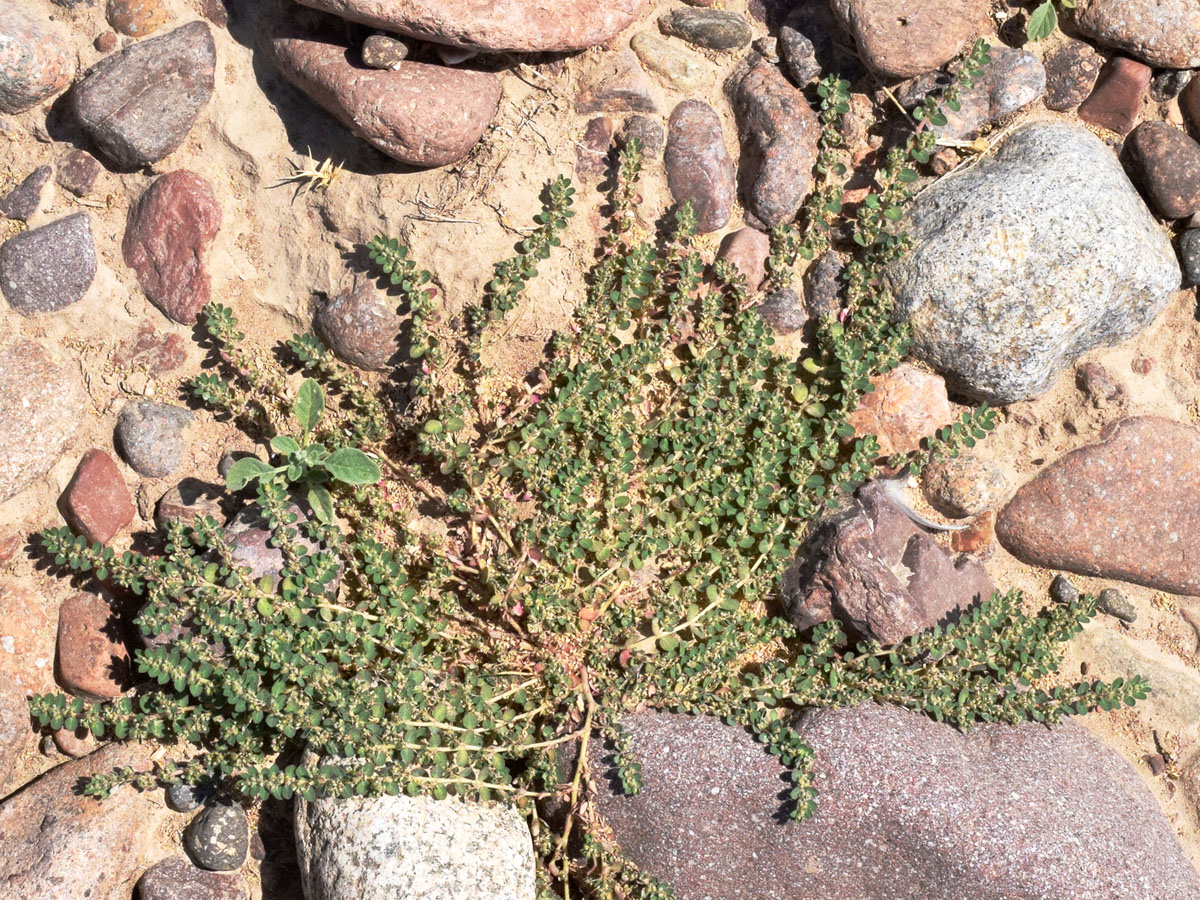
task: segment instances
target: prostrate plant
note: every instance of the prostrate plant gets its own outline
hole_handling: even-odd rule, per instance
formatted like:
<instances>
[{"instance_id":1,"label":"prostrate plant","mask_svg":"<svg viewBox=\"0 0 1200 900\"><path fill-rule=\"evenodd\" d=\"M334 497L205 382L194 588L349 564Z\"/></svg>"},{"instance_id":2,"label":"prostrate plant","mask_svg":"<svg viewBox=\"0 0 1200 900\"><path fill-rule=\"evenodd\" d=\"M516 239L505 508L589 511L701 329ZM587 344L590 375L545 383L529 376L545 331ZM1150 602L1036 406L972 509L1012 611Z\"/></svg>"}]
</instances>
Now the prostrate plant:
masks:
<instances>
[{"instance_id":1,"label":"prostrate plant","mask_svg":"<svg viewBox=\"0 0 1200 900\"><path fill-rule=\"evenodd\" d=\"M611 740L619 782L636 793L642 778L621 719L644 708L713 715L749 728L790 770L792 817L812 815L811 751L787 724L795 709L877 700L896 703L967 729L977 722L1057 721L1064 715L1134 703L1147 689L1141 680L1050 686L1063 646L1095 610L1091 598L1024 614L1017 594L998 595L951 624L887 648L871 642L851 649L835 622L804 635L773 611L772 596L813 522L872 474L879 444L848 424L872 377L899 364L908 340L892 323L880 273L905 242L887 228L915 176L900 162L922 152L920 135L888 159L877 194L856 216L859 257L850 272L844 314L820 323L817 342L798 364L778 356L753 294L733 268L720 265L707 283L689 207L677 211L672 232L659 241L643 233L636 217L637 143L625 147L613 188L613 217L570 331L553 339L545 364L522 382L488 370L483 354L569 220L573 193L565 179L551 183L538 229L502 264L460 333L439 317L424 274L396 241L379 235L369 246L373 261L412 314L416 398L403 412L388 408L309 335L288 342L298 366L330 390L324 416L311 380L290 400L289 373L246 351L230 310L210 305L204 317L225 373L197 380L196 391L271 446L276 459L234 468L231 487L254 487L254 506L283 556L279 572L252 580L218 521L170 526L160 555L118 554L57 529L42 536L56 562L144 598L137 668L150 682L106 704L49 695L35 698L32 712L48 728L85 726L101 737L152 738L181 746L148 771L98 774L87 791L104 796L119 785L217 778L250 798L415 794L506 800L527 812L538 853L541 897L662 900L671 894L608 844L593 805L595 741ZM777 231L771 279L783 282L796 255L824 248L840 209L832 154L845 83L824 81L825 169L801 232ZM950 429L936 445L948 453L992 425L985 411ZM336 460L355 443L384 463L375 484L358 455L350 478ZM441 518L440 530L423 525L417 506ZM300 438L281 437L293 413L300 421ZM560 817L537 801L559 799Z\"/></svg>"}]
</instances>

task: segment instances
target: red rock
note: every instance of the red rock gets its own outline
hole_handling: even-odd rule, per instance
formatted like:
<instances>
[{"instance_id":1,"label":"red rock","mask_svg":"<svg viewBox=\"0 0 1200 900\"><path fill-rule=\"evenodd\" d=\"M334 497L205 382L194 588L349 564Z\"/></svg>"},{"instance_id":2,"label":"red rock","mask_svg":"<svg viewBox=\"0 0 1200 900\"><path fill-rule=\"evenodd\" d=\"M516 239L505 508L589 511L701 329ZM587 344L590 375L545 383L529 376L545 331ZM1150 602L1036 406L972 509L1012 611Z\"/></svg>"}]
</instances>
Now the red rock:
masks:
<instances>
[{"instance_id":1,"label":"red rock","mask_svg":"<svg viewBox=\"0 0 1200 900\"><path fill-rule=\"evenodd\" d=\"M764 233L754 228L746 227L729 234L723 238L717 253L717 259L724 260L732 264L746 278L747 288L752 292L758 290L766 276L766 264L770 251L770 238Z\"/></svg>"},{"instance_id":2,"label":"red rock","mask_svg":"<svg viewBox=\"0 0 1200 900\"><path fill-rule=\"evenodd\" d=\"M131 684L130 657L121 633L123 628L108 600L96 594L78 593L68 598L60 607L56 659L56 675L61 685L71 693L102 699L120 696Z\"/></svg>"},{"instance_id":3,"label":"red rock","mask_svg":"<svg viewBox=\"0 0 1200 900\"><path fill-rule=\"evenodd\" d=\"M76 73L75 56L59 27L45 21L48 17L39 13L36 18L28 12L28 3L9 1L0 6L0 114L13 114L21 112L63 90L70 84Z\"/></svg>"},{"instance_id":4,"label":"red rock","mask_svg":"<svg viewBox=\"0 0 1200 900\"><path fill-rule=\"evenodd\" d=\"M669 119L668 140L664 157L670 190L677 204L690 202L696 217L698 233L708 233L724 227L729 219L735 195L735 177L734 164L726 146L720 117L709 105L697 100L685 100L676 106Z\"/></svg>"},{"instance_id":5,"label":"red rock","mask_svg":"<svg viewBox=\"0 0 1200 900\"><path fill-rule=\"evenodd\" d=\"M62 497L62 503L66 520L77 533L94 542L105 544L132 522L135 512L130 493L118 468L111 456L99 449L91 449L84 454Z\"/></svg>"},{"instance_id":6,"label":"red rock","mask_svg":"<svg viewBox=\"0 0 1200 900\"><path fill-rule=\"evenodd\" d=\"M985 20L988 4L979 0L832 0L832 7L842 22L855 38L860 54L869 67L887 78L906 78L925 73L937 68L954 57Z\"/></svg>"},{"instance_id":7,"label":"red rock","mask_svg":"<svg viewBox=\"0 0 1200 900\"><path fill-rule=\"evenodd\" d=\"M135 335L122 342L113 353L112 362L119 367L143 368L152 374L158 375L174 370L185 362L187 355L187 346L182 337L174 333L159 335L153 324L144 321Z\"/></svg>"},{"instance_id":8,"label":"red rock","mask_svg":"<svg viewBox=\"0 0 1200 900\"><path fill-rule=\"evenodd\" d=\"M10 586L0 585L0 677L6 677L28 692L41 693L54 690L53 668L56 614L47 598L40 593L36 594Z\"/></svg>"},{"instance_id":9,"label":"red rock","mask_svg":"<svg viewBox=\"0 0 1200 900\"><path fill-rule=\"evenodd\" d=\"M1148 90L1152 72L1150 68L1136 61L1122 57L1114 57L1102 70L1096 85L1092 92L1079 108L1078 114L1082 120L1090 124L1121 134L1129 133L1140 115L1143 100Z\"/></svg>"},{"instance_id":10,"label":"red rock","mask_svg":"<svg viewBox=\"0 0 1200 900\"><path fill-rule=\"evenodd\" d=\"M480 138L496 114L501 94L500 80L492 73L405 61L391 71L362 69L352 64L345 47L302 34L286 24L267 43L267 48L283 75L358 136L386 154L408 165L433 167L451 164L466 155Z\"/></svg>"},{"instance_id":11,"label":"red rock","mask_svg":"<svg viewBox=\"0 0 1200 900\"><path fill-rule=\"evenodd\" d=\"M221 211L210 183L200 175L180 169L157 179L129 211L122 247L124 260L135 272L147 296L168 318L185 325L195 322L200 310L210 300L210 280L204 265L205 253L221 226Z\"/></svg>"},{"instance_id":12,"label":"red rock","mask_svg":"<svg viewBox=\"0 0 1200 900\"><path fill-rule=\"evenodd\" d=\"M1141 182L1155 211L1164 218L1179 219L1200 211L1200 145L1181 130L1161 121L1141 123L1129 136L1129 146L1140 167Z\"/></svg>"},{"instance_id":13,"label":"red rock","mask_svg":"<svg viewBox=\"0 0 1200 900\"><path fill-rule=\"evenodd\" d=\"M57 162L57 183L77 196L83 197L88 195L94 187L96 179L100 174L102 167L98 160L86 151L73 149Z\"/></svg>"},{"instance_id":14,"label":"red rock","mask_svg":"<svg viewBox=\"0 0 1200 900\"><path fill-rule=\"evenodd\" d=\"M954 420L943 379L905 362L894 370L872 379L875 390L865 395L849 420L859 436L874 434L879 440L881 456L918 449L923 438L931 435Z\"/></svg>"},{"instance_id":15,"label":"red rock","mask_svg":"<svg viewBox=\"0 0 1200 900\"><path fill-rule=\"evenodd\" d=\"M1008 478L1000 467L990 460L970 452L965 452L953 457L931 461L925 468L922 479L922 492L932 506L943 514L955 518L975 516L996 508L1008 498L1011 490Z\"/></svg>"}]
</instances>

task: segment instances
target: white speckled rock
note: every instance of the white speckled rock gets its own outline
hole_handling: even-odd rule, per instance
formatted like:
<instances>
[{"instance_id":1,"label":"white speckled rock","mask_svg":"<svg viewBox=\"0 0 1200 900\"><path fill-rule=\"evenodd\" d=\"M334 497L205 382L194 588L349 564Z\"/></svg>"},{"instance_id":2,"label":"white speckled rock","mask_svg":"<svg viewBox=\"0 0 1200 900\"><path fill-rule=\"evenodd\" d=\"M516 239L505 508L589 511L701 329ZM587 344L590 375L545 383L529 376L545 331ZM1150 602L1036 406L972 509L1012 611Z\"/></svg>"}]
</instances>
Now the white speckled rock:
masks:
<instances>
[{"instance_id":1,"label":"white speckled rock","mask_svg":"<svg viewBox=\"0 0 1200 900\"><path fill-rule=\"evenodd\" d=\"M951 388L971 397L1003 404L1039 395L1047 389L1059 372L1088 350L1126 340L1147 327L1180 285L1181 273L1169 241L1126 176L1114 153L1092 133L1073 124L1036 122L1015 131L992 157L935 185L913 205L906 224L915 240L914 249L887 273L897 300L896 315L913 323L913 354L944 373Z\"/></svg>"},{"instance_id":2,"label":"white speckled rock","mask_svg":"<svg viewBox=\"0 0 1200 900\"><path fill-rule=\"evenodd\" d=\"M1078 28L1085 35L1104 45L1118 48L1154 67L1175 68L1189 68L1200 65L1200 5L1193 0L1084 0L1076 17Z\"/></svg>"},{"instance_id":3,"label":"white speckled rock","mask_svg":"<svg viewBox=\"0 0 1200 900\"><path fill-rule=\"evenodd\" d=\"M469 803L453 797L440 801L425 797L398 796L369 799L297 801L295 827L304 894L307 900L531 900L535 897L534 856L528 827L522 815L509 806Z\"/></svg>"}]
</instances>

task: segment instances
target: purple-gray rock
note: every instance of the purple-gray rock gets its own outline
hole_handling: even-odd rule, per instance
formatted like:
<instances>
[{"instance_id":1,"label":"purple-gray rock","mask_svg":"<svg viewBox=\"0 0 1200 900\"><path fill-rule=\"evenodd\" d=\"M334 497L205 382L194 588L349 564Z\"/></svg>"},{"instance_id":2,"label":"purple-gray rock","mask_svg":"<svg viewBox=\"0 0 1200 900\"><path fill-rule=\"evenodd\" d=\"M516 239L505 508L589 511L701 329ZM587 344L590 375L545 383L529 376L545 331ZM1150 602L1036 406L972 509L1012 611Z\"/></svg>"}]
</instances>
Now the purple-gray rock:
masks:
<instances>
[{"instance_id":1,"label":"purple-gray rock","mask_svg":"<svg viewBox=\"0 0 1200 900\"><path fill-rule=\"evenodd\" d=\"M807 310L815 318L832 318L838 316L842 308L841 294L844 283L842 276L846 263L845 258L835 250L828 250L817 259L804 273L804 283Z\"/></svg>"},{"instance_id":2,"label":"purple-gray rock","mask_svg":"<svg viewBox=\"0 0 1200 900\"><path fill-rule=\"evenodd\" d=\"M766 295L756 309L762 318L776 334L783 335L793 334L803 328L809 319L803 301L793 288L784 288Z\"/></svg>"},{"instance_id":3,"label":"purple-gray rock","mask_svg":"<svg viewBox=\"0 0 1200 900\"><path fill-rule=\"evenodd\" d=\"M1046 107L1059 112L1077 108L1091 93L1104 63L1104 58L1088 43L1069 37L1063 44L1047 55L1044 62L1046 73L1046 88L1044 100Z\"/></svg>"},{"instance_id":4,"label":"purple-gray rock","mask_svg":"<svg viewBox=\"0 0 1200 900\"><path fill-rule=\"evenodd\" d=\"M677 105L670 116L665 161L669 187L676 203L690 202L695 213L698 233L708 233L724 227L729 219L735 195L735 177L733 161L725 144L720 117L709 105L697 100L686 100Z\"/></svg>"},{"instance_id":5,"label":"purple-gray rock","mask_svg":"<svg viewBox=\"0 0 1200 900\"><path fill-rule=\"evenodd\" d=\"M666 139L666 130L658 119L642 115L636 115L627 119L617 139L623 147L631 139L636 138L641 142L644 159L653 159L661 157Z\"/></svg>"},{"instance_id":6,"label":"purple-gray rock","mask_svg":"<svg viewBox=\"0 0 1200 900\"><path fill-rule=\"evenodd\" d=\"M1193 900L1200 895L1200 878L1177 843L1173 827L1134 769L1098 738L1069 720L1051 730L1040 724L983 725L968 733L899 707L866 703L850 709L807 711L797 718L795 730L814 750L814 785L819 792L815 817L807 822L782 821L780 797L785 784L781 765L744 731L713 718L652 712L628 716L623 723L633 739L632 756L641 764L644 789L635 797L614 796L601 749L593 748L599 811L619 843L645 872L667 882L679 900L1067 900Z\"/></svg>"},{"instance_id":7,"label":"purple-gray rock","mask_svg":"<svg viewBox=\"0 0 1200 900\"><path fill-rule=\"evenodd\" d=\"M186 829L184 836L184 846L191 860L200 868L213 872L225 872L238 869L245 861L248 853L249 833L246 815L241 806L227 802L219 802L205 808L196 815Z\"/></svg>"},{"instance_id":8,"label":"purple-gray rock","mask_svg":"<svg viewBox=\"0 0 1200 900\"><path fill-rule=\"evenodd\" d=\"M17 186L0 200L0 213L11 219L26 221L38 211L41 205L45 187L49 182L53 172L51 166L43 165L34 170Z\"/></svg>"},{"instance_id":9,"label":"purple-gray rock","mask_svg":"<svg viewBox=\"0 0 1200 900\"><path fill-rule=\"evenodd\" d=\"M74 149L57 162L57 183L76 196L84 197L91 193L102 167L98 160L86 151Z\"/></svg>"},{"instance_id":10,"label":"purple-gray rock","mask_svg":"<svg viewBox=\"0 0 1200 900\"><path fill-rule=\"evenodd\" d=\"M713 50L734 50L747 46L753 37L750 26L741 14L727 10L678 7L662 15L658 20L660 29L664 34L677 37L694 45Z\"/></svg>"},{"instance_id":11,"label":"purple-gray rock","mask_svg":"<svg viewBox=\"0 0 1200 900\"><path fill-rule=\"evenodd\" d=\"M80 300L91 285L96 273L97 259L89 216L85 213L78 213L11 237L0 249L0 289L10 305L19 313L28 316L60 310Z\"/></svg>"},{"instance_id":12,"label":"purple-gray rock","mask_svg":"<svg viewBox=\"0 0 1200 900\"><path fill-rule=\"evenodd\" d=\"M984 127L995 123L1036 101L1045 92L1047 74L1042 62L1033 54L1023 50L993 48L990 52L991 61L974 81L972 87L961 92L959 110L943 109L948 123L934 129L941 137L962 138L975 133Z\"/></svg>"},{"instance_id":13,"label":"purple-gray rock","mask_svg":"<svg viewBox=\"0 0 1200 900\"><path fill-rule=\"evenodd\" d=\"M797 87L804 88L818 78L822 72L817 56L816 48L812 40L792 25L786 23L779 28L777 49L789 78Z\"/></svg>"},{"instance_id":14,"label":"purple-gray rock","mask_svg":"<svg viewBox=\"0 0 1200 900\"><path fill-rule=\"evenodd\" d=\"M183 460L187 448L182 435L183 429L192 421L192 413L185 408L147 400L135 400L127 403L119 414L116 429L116 444L126 462L138 473L148 477L164 477L175 471Z\"/></svg>"},{"instance_id":15,"label":"purple-gray rock","mask_svg":"<svg viewBox=\"0 0 1200 900\"><path fill-rule=\"evenodd\" d=\"M614 126L612 119L606 116L597 116L587 122L582 137L577 146L575 171L578 176L585 179L593 179L605 174L609 167L609 154L612 147Z\"/></svg>"},{"instance_id":16,"label":"purple-gray rock","mask_svg":"<svg viewBox=\"0 0 1200 900\"><path fill-rule=\"evenodd\" d=\"M25 2L9 0L0 6L0 114L13 114L21 112L65 89L70 83L76 72L75 56L59 25L48 22L47 17L31 15Z\"/></svg>"},{"instance_id":17,"label":"purple-gray rock","mask_svg":"<svg viewBox=\"0 0 1200 900\"><path fill-rule=\"evenodd\" d=\"M1132 159L1136 161L1142 187L1153 209L1164 218L1175 219L1186 217L1200 211L1200 145L1182 130L1162 121L1150 121L1139 124L1129 136L1127 145Z\"/></svg>"},{"instance_id":18,"label":"purple-gray rock","mask_svg":"<svg viewBox=\"0 0 1200 900\"><path fill-rule=\"evenodd\" d=\"M852 637L878 640L889 645L952 618L980 600L989 600L996 589L979 561L945 551L930 534L916 526L876 482L861 489L855 502L816 531L798 560L783 577L782 598L786 613L802 629L832 619L838 620Z\"/></svg>"},{"instance_id":19,"label":"purple-gray rock","mask_svg":"<svg viewBox=\"0 0 1200 900\"><path fill-rule=\"evenodd\" d=\"M340 359L352 365L369 370L385 370L398 352L399 320L394 304L379 292L370 281L363 281L352 290L321 304L314 315L314 325L318 334Z\"/></svg>"},{"instance_id":20,"label":"purple-gray rock","mask_svg":"<svg viewBox=\"0 0 1200 900\"><path fill-rule=\"evenodd\" d=\"M245 900L250 896L246 884L240 874L207 871L197 867L184 857L178 856L165 859L157 863L144 873L138 884L138 900Z\"/></svg>"},{"instance_id":21,"label":"purple-gray rock","mask_svg":"<svg viewBox=\"0 0 1200 900\"><path fill-rule=\"evenodd\" d=\"M213 93L216 58L214 41L206 23L197 20L156 38L140 41L98 62L71 93L75 115L103 154L115 164L131 168L153 163L167 156L182 144Z\"/></svg>"}]
</instances>

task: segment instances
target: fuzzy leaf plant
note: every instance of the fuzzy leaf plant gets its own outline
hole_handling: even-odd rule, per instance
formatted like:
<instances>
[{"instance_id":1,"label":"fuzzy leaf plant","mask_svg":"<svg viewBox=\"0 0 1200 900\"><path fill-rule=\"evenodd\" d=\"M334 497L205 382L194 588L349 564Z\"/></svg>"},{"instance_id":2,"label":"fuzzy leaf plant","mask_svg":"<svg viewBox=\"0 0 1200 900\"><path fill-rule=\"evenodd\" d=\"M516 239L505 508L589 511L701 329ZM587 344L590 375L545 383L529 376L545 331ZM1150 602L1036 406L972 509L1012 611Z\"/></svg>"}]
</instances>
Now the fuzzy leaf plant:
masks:
<instances>
[{"instance_id":1,"label":"fuzzy leaf plant","mask_svg":"<svg viewBox=\"0 0 1200 900\"><path fill-rule=\"evenodd\" d=\"M835 621L803 633L776 611L775 592L812 526L874 472L880 445L848 424L873 377L898 365L909 343L906 329L893 323L881 270L907 248L898 217L934 138L922 130L888 154L873 196L851 216L840 205L843 176L837 125L847 108L847 84L830 76L819 87L823 129L816 187L798 224L775 230L770 265L771 289L787 286L796 261L818 255L845 221L858 252L846 271L841 312L822 321L801 359L784 358L756 307L761 298L724 262L709 267L686 204L663 235L650 233L638 219L639 144L630 140L615 172L610 219L569 330L551 340L543 364L522 379L495 368L503 325L572 219L573 187L562 177L549 184L535 228L497 269L482 298L452 320L434 301L428 276L396 239L380 235L368 247L375 272L397 297L412 339L413 373L406 401L342 365L310 334L288 341L290 368L246 347L232 310L210 304L203 319L220 367L192 382L193 393L263 443L268 461L238 462L229 477L267 527L282 563L268 575L252 578L223 524L210 518L169 526L153 553L117 552L55 529L42 542L57 564L140 599L139 686L106 703L48 694L32 700L33 715L47 728L87 728L102 739L160 741L171 750L145 771L126 769L95 775L86 791L104 797L121 785L211 781L249 800L418 794L511 802L527 815L538 856L541 899L662 900L671 892L614 847L594 808L599 742L609 743L623 790L640 791L643 778L622 719L644 708L707 715L747 728L789 769L791 817L804 820L819 807L810 772L813 752L788 725L796 709L892 702L965 729L982 722L1057 721L1065 716L1135 703L1148 689L1142 680L1064 683L1057 676L1064 645L1095 611L1093 598L1039 607L1012 593L996 595L949 624L890 646L850 643ZM984 408L933 439L926 453L890 460L919 466L929 453L951 453L987 432L995 418ZM974 49L944 101L950 103L988 57L985 44Z\"/></svg>"}]
</instances>

